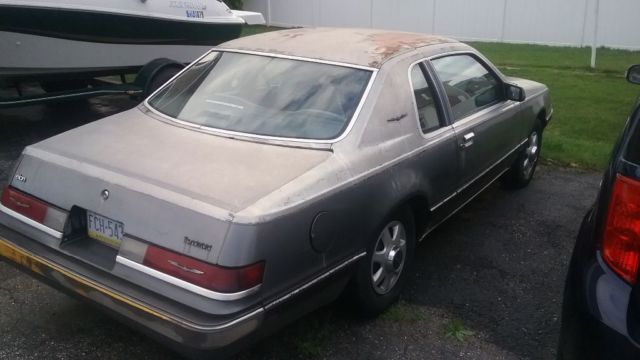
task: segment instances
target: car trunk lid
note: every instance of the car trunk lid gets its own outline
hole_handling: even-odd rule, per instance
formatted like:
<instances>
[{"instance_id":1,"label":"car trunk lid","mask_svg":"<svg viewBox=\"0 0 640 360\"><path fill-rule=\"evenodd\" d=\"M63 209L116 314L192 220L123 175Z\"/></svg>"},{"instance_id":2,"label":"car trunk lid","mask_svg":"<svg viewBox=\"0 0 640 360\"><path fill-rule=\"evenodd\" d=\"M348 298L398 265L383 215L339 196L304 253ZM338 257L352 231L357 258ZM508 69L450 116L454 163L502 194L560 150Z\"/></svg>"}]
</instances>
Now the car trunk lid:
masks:
<instances>
[{"instance_id":1,"label":"car trunk lid","mask_svg":"<svg viewBox=\"0 0 640 360\"><path fill-rule=\"evenodd\" d=\"M75 206L123 224L125 233L169 249L213 263L217 263L217 257L233 214L265 196L313 168L332 155L329 151L293 148L226 138L179 127L149 117L134 109L119 115L84 126L28 147L16 173L27 181L13 181L12 186L70 212Z\"/></svg>"}]
</instances>

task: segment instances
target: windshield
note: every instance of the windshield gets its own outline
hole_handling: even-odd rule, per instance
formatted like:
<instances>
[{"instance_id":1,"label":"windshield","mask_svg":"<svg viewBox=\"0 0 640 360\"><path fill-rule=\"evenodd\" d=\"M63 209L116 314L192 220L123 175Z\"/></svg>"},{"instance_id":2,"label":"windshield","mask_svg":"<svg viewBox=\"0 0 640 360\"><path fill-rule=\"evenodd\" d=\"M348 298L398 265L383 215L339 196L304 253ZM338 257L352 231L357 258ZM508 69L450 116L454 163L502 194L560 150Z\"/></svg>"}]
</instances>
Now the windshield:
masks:
<instances>
[{"instance_id":1,"label":"windshield","mask_svg":"<svg viewBox=\"0 0 640 360\"><path fill-rule=\"evenodd\" d=\"M168 116L200 126L256 135L290 138L325 140L338 137L348 125L358 106L371 76L371 71L313 62L231 52L212 52L203 58L148 100L150 106Z\"/></svg>"}]
</instances>

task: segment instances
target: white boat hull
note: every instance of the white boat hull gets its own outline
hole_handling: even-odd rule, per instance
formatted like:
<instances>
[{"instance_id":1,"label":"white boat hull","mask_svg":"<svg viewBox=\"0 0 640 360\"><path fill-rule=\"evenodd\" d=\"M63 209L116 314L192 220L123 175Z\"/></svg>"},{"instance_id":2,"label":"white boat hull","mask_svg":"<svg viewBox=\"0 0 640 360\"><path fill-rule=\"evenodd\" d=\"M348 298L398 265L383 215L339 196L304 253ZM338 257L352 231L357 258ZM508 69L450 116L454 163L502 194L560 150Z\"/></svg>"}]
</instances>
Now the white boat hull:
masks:
<instances>
[{"instance_id":1,"label":"white boat hull","mask_svg":"<svg viewBox=\"0 0 640 360\"><path fill-rule=\"evenodd\" d=\"M182 63L190 62L215 45L240 36L243 24L265 22L261 14L230 10L222 1L206 0L172 1L163 0L0 0L0 80L44 77L48 75L67 73L85 77L97 74L119 73L141 67L153 59L166 58Z\"/></svg>"},{"instance_id":2,"label":"white boat hull","mask_svg":"<svg viewBox=\"0 0 640 360\"><path fill-rule=\"evenodd\" d=\"M93 70L140 67L152 60L158 58L167 58L183 63L189 63L212 47L210 46L182 45L143 45L95 43L8 32L0 32L0 77L27 73L31 75L55 72L88 72Z\"/></svg>"}]
</instances>

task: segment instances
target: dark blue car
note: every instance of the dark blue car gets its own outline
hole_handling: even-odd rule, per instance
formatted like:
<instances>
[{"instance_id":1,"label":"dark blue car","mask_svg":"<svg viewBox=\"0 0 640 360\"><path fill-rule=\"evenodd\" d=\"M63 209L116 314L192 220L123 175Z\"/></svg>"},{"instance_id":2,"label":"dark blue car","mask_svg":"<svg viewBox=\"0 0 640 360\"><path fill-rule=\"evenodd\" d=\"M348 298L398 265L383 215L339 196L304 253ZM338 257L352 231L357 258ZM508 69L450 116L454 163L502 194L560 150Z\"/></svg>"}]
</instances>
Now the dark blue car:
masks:
<instances>
[{"instance_id":1,"label":"dark blue car","mask_svg":"<svg viewBox=\"0 0 640 360\"><path fill-rule=\"evenodd\" d=\"M565 288L558 358L563 360L584 359L640 359L640 127L640 104L639 100L614 149L611 160L605 172L597 200L584 219L579 233L571 260ZM628 81L640 85L640 65L634 65L627 72Z\"/></svg>"}]
</instances>

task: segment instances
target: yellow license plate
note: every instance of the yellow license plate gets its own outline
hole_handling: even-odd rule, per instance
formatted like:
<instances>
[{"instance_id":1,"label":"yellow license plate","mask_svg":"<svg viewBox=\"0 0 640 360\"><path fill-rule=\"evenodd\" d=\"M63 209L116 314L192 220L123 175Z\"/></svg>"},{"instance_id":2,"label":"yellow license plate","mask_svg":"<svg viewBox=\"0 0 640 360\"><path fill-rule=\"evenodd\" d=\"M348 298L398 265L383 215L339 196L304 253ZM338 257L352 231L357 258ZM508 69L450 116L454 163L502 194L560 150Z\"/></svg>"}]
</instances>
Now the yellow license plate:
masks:
<instances>
[{"instance_id":1,"label":"yellow license plate","mask_svg":"<svg viewBox=\"0 0 640 360\"><path fill-rule=\"evenodd\" d=\"M88 236L107 245L117 249L120 247L123 237L124 231L124 227L123 223L89 211L87 211L87 228Z\"/></svg>"}]
</instances>

